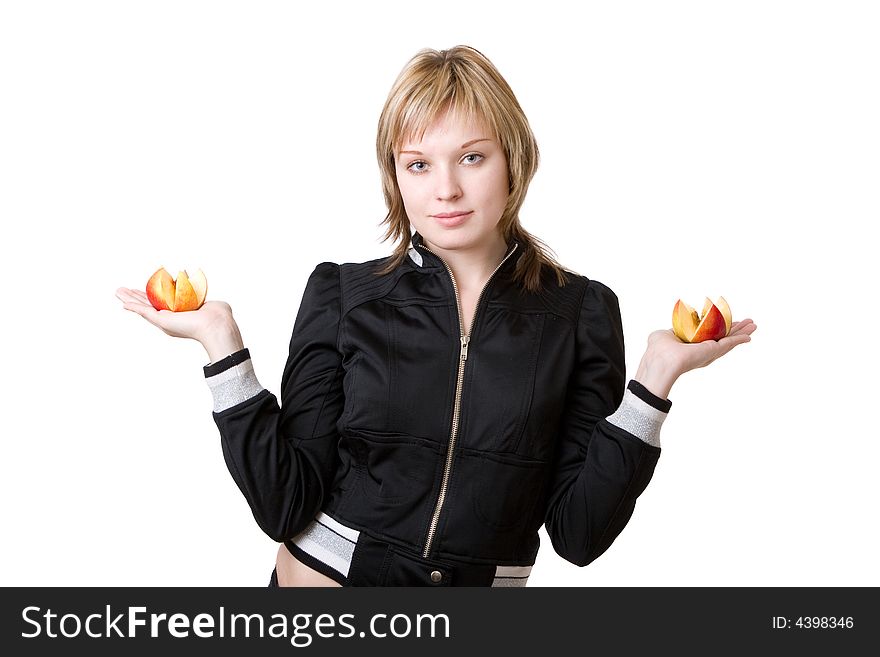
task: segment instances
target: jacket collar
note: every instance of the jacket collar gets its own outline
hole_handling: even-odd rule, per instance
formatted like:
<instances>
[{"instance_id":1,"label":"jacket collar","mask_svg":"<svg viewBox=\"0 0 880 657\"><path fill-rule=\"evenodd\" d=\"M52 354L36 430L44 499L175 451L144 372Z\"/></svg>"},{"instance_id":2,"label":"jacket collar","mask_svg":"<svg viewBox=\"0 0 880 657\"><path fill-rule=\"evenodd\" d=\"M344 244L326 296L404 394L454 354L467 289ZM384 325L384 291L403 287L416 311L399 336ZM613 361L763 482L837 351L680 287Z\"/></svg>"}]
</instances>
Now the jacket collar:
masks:
<instances>
[{"instance_id":1,"label":"jacket collar","mask_svg":"<svg viewBox=\"0 0 880 657\"><path fill-rule=\"evenodd\" d=\"M446 269L442 260L435 254L421 247L424 245L422 236L415 230L411 237L411 246L408 251L409 258L414 263L417 268L428 268L433 269L437 267ZM503 263L502 269L513 265L520 256L522 252L522 246L517 240L509 240L507 247L506 258L514 249L514 253Z\"/></svg>"}]
</instances>

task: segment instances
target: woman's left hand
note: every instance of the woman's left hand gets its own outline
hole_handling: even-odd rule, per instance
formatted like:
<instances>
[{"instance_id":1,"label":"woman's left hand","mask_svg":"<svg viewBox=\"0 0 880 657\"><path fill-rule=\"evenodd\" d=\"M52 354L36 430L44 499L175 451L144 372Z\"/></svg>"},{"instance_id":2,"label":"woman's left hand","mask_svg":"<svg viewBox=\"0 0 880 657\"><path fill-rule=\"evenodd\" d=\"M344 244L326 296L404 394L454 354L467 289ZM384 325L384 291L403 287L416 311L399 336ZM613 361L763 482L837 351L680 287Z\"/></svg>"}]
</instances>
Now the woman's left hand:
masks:
<instances>
[{"instance_id":1,"label":"woman's left hand","mask_svg":"<svg viewBox=\"0 0 880 657\"><path fill-rule=\"evenodd\" d=\"M758 328L752 319L749 318L732 323L730 332L727 336L718 340L708 340L697 343L685 343L676 337L672 329L654 331L648 338L648 348L656 357L660 361L665 363L667 367L680 375L688 371L706 366L727 353L737 346L751 341L751 334Z\"/></svg>"},{"instance_id":2,"label":"woman's left hand","mask_svg":"<svg viewBox=\"0 0 880 657\"><path fill-rule=\"evenodd\" d=\"M708 365L734 348L751 340L751 335L757 327L751 318L731 323L731 330L727 336L716 341L712 340L696 343L685 343L676 337L672 329L653 331L648 338L648 346L642 358L634 379L643 385L650 391L662 399L667 398L674 383L682 373Z\"/></svg>"}]
</instances>

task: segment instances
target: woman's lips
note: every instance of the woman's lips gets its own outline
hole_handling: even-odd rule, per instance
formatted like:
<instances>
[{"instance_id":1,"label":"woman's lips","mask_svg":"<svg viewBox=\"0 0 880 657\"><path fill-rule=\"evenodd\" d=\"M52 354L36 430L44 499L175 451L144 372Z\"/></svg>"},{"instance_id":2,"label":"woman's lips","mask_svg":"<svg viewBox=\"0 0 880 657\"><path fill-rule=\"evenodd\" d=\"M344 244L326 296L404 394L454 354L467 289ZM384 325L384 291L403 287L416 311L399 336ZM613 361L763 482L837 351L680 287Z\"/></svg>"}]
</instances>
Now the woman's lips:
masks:
<instances>
[{"instance_id":1,"label":"woman's lips","mask_svg":"<svg viewBox=\"0 0 880 657\"><path fill-rule=\"evenodd\" d=\"M444 227L453 227L459 225L465 221L472 215L472 211L464 213L456 214L453 216L433 215L433 218Z\"/></svg>"}]
</instances>

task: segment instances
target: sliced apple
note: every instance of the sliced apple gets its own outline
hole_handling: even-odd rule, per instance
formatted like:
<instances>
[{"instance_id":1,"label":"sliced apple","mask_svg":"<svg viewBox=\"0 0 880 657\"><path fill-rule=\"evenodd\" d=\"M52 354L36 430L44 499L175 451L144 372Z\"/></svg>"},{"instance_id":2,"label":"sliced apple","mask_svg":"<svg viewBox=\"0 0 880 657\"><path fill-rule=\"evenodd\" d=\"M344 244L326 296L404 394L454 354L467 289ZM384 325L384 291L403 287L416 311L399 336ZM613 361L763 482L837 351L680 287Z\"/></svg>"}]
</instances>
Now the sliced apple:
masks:
<instances>
[{"instance_id":1,"label":"sliced apple","mask_svg":"<svg viewBox=\"0 0 880 657\"><path fill-rule=\"evenodd\" d=\"M193 276L189 278L189 280L196 294L198 307L201 307L206 298L207 290L207 283L206 278L202 270L198 269Z\"/></svg>"},{"instance_id":2,"label":"sliced apple","mask_svg":"<svg viewBox=\"0 0 880 657\"><path fill-rule=\"evenodd\" d=\"M713 302L706 296L704 303L704 305L699 317L705 317L709 311L713 304Z\"/></svg>"},{"instance_id":3,"label":"sliced apple","mask_svg":"<svg viewBox=\"0 0 880 657\"><path fill-rule=\"evenodd\" d=\"M175 294L175 285L174 281L168 272L161 266L149 279L146 286L146 294L152 306L158 310L173 310Z\"/></svg>"},{"instance_id":4,"label":"sliced apple","mask_svg":"<svg viewBox=\"0 0 880 657\"><path fill-rule=\"evenodd\" d=\"M176 282L164 268L160 267L150 278L146 287L146 292L151 305L158 310L169 310L175 312L197 310L204 303L207 291L207 280L200 268L191 280L185 270L180 271Z\"/></svg>"},{"instance_id":5,"label":"sliced apple","mask_svg":"<svg viewBox=\"0 0 880 657\"><path fill-rule=\"evenodd\" d=\"M730 309L725 299L721 296L716 304L707 297L705 300L702 312L698 315L695 310L680 299L676 303L673 310L673 332L680 340L690 343L696 343L708 340L718 340L728 335L732 324Z\"/></svg>"},{"instance_id":6,"label":"sliced apple","mask_svg":"<svg viewBox=\"0 0 880 657\"><path fill-rule=\"evenodd\" d=\"M698 326L691 339L690 342L697 343L707 340L717 340L727 335L726 326L724 318L717 306L710 301L708 309L703 315Z\"/></svg>"},{"instance_id":7,"label":"sliced apple","mask_svg":"<svg viewBox=\"0 0 880 657\"><path fill-rule=\"evenodd\" d=\"M726 331L725 335L728 335L731 329L732 325L732 314L728 304L722 295L720 296L716 304L724 318L726 326Z\"/></svg>"},{"instance_id":8,"label":"sliced apple","mask_svg":"<svg viewBox=\"0 0 880 657\"><path fill-rule=\"evenodd\" d=\"M695 310L679 299L676 303L673 312L673 328L675 335L685 342L690 342L699 322L699 318Z\"/></svg>"},{"instance_id":9,"label":"sliced apple","mask_svg":"<svg viewBox=\"0 0 880 657\"><path fill-rule=\"evenodd\" d=\"M176 280L175 298L173 310L176 312L195 310L198 306L196 293L191 284L185 270L181 270Z\"/></svg>"}]
</instances>

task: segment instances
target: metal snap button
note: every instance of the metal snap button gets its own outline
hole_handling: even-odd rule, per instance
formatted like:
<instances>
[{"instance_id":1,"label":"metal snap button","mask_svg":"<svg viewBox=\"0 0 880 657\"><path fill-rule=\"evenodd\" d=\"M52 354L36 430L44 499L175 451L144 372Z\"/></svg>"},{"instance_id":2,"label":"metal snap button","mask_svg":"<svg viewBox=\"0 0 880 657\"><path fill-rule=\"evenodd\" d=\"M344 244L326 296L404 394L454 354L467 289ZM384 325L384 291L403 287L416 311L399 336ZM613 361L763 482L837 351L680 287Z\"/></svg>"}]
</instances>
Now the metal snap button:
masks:
<instances>
[{"instance_id":1,"label":"metal snap button","mask_svg":"<svg viewBox=\"0 0 880 657\"><path fill-rule=\"evenodd\" d=\"M440 571L435 570L433 571L432 571L430 575L432 582L437 583L441 581L442 579L442 575Z\"/></svg>"}]
</instances>

